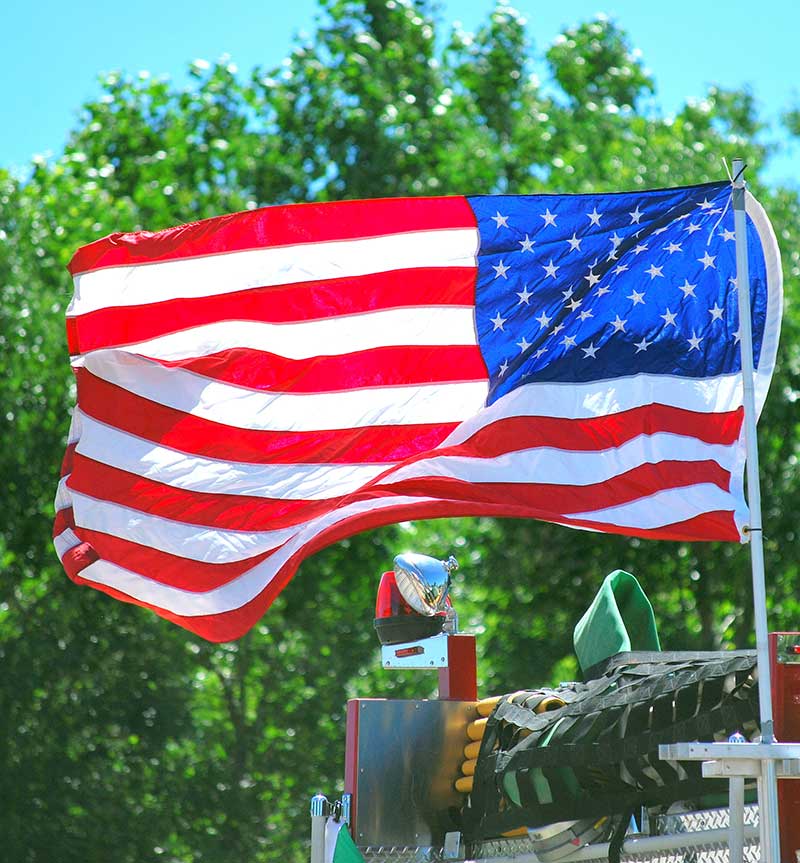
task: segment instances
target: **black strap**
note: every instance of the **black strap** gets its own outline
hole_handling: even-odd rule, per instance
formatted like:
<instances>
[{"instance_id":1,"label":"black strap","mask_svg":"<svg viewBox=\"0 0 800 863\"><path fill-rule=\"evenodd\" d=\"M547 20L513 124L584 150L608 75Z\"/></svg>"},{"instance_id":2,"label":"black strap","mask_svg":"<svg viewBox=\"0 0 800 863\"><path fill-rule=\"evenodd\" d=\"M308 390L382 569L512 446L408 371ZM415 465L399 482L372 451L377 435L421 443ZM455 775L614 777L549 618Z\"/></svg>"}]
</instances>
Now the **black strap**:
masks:
<instances>
[{"instance_id":1,"label":"black strap","mask_svg":"<svg viewBox=\"0 0 800 863\"><path fill-rule=\"evenodd\" d=\"M636 810L632 808L624 814L615 828L609 842L608 859L609 863L620 863L620 860L622 848L630 821Z\"/></svg>"},{"instance_id":2,"label":"black strap","mask_svg":"<svg viewBox=\"0 0 800 863\"><path fill-rule=\"evenodd\" d=\"M600 676L582 683L503 696L489 717L478 754L472 794L463 814L464 834L471 842L523 826L533 827L557 821L620 813L645 804L667 803L710 793L720 783L703 780L698 762L675 764L658 759L658 744L697 739L712 739L738 729L751 733L757 729L758 717L756 660L754 651L710 653L630 653L611 658ZM556 696L565 706L547 712L537 713L545 699ZM515 783L519 793L509 795L508 782Z\"/></svg>"}]
</instances>

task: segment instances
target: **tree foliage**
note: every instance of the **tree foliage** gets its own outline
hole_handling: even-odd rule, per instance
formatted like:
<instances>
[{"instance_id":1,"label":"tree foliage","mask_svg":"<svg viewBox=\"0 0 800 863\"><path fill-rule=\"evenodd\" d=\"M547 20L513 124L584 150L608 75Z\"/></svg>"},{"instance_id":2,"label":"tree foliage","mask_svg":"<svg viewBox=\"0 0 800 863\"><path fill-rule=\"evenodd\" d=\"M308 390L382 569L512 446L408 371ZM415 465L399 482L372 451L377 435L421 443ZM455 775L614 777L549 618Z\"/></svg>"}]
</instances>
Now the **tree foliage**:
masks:
<instances>
[{"instance_id":1,"label":"tree foliage","mask_svg":"<svg viewBox=\"0 0 800 863\"><path fill-rule=\"evenodd\" d=\"M720 178L722 157L745 154L751 184L771 214L783 250L787 301L778 368L760 429L769 598L772 627L796 627L799 607L796 513L800 507L798 460L800 213L797 190L765 187L758 178L771 150L751 93L713 89L668 119L654 106L655 87L618 24L600 17L565 33L542 55L532 51L528 27L512 9L499 5L475 35L443 27L427 0L325 0L312 41L294 46L281 67L242 78L228 62L193 64L191 85L178 89L167 80L114 73L101 82L101 97L85 106L62 155L52 161L38 160L22 180L0 169L0 339L4 360L0 555L7 584L0 610L0 823L5 854L14 861L203 861L304 859L308 800L316 790L341 791L345 699L355 694L425 696L436 683L427 677L390 675L375 666L376 644L370 625L374 587L395 553L408 548L462 559L455 593L464 626L479 633L482 691L497 692L574 676L570 631L607 571L620 566L638 574L653 599L666 646L689 649L748 644L752 627L748 553L734 546L640 542L518 520L460 519L392 526L340 543L311 558L259 626L236 644L207 645L147 612L69 584L50 546L52 507L72 396L62 319L71 289L64 267L74 248L112 230L150 229L269 203L399 195L606 190L696 183ZM548 71L542 82L532 72L535 61ZM796 109L786 119L797 133Z\"/></svg>"}]
</instances>

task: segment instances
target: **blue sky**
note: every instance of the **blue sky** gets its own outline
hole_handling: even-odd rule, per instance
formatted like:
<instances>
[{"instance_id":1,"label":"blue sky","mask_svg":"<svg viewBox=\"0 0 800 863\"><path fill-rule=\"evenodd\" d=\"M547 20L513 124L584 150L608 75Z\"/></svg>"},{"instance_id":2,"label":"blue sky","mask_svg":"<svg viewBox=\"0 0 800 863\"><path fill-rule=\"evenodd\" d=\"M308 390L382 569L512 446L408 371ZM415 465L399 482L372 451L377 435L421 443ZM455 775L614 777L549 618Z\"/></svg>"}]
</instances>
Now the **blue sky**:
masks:
<instances>
[{"instance_id":1,"label":"blue sky","mask_svg":"<svg viewBox=\"0 0 800 863\"><path fill-rule=\"evenodd\" d=\"M226 53L244 74L256 65L273 66L285 56L297 31L311 32L317 0L195 0L191 5L171 0L140 0L135 4L103 4L89 0L40 0L38 4L1 3L0 22L5 60L0 78L0 166L22 169L35 154L58 153L82 103L99 94L98 73L119 69L132 73L145 69L156 75L167 73L178 83L186 81L186 66L195 58L214 60ZM655 101L669 114L690 97L701 98L710 82L729 88L750 84L766 118L773 121L794 101L800 102L800 61L797 41L800 34L800 5L794 0L765 0L757 5L743 0L677 0L659 5L653 0L570 0L561 3L521 0L513 4L527 18L529 34L542 52L563 29L602 12L614 18L629 34L655 78L658 89ZM457 20L473 31L495 6L493 0L443 0L441 17L448 22ZM768 176L773 180L800 183L800 147L792 146L770 166Z\"/></svg>"}]
</instances>

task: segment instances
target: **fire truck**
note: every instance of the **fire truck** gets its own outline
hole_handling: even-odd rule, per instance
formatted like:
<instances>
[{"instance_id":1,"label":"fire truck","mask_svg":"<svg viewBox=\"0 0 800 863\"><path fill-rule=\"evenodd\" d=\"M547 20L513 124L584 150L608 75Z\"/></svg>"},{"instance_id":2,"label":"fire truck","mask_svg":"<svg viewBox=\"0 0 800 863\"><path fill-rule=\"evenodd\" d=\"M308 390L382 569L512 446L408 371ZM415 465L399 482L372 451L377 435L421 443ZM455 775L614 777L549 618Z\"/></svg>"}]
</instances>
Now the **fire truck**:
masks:
<instances>
[{"instance_id":1,"label":"fire truck","mask_svg":"<svg viewBox=\"0 0 800 863\"><path fill-rule=\"evenodd\" d=\"M457 561L404 553L379 580L375 622L384 668L438 670L438 698L414 700L359 698L347 702L345 793L332 802L320 793L311 800L311 863L361 859L375 863L432 863L450 861L541 863L599 860L688 861L701 863L767 860L800 863L800 781L800 743L800 727L800 632L769 633L775 742L760 742L757 651L662 652L650 603L633 575L620 571L610 574L575 630L575 646L584 680L482 698L478 697L475 636L458 631L458 617L450 597L450 575ZM769 848L764 764L770 762L777 778L779 848Z\"/></svg>"}]
</instances>

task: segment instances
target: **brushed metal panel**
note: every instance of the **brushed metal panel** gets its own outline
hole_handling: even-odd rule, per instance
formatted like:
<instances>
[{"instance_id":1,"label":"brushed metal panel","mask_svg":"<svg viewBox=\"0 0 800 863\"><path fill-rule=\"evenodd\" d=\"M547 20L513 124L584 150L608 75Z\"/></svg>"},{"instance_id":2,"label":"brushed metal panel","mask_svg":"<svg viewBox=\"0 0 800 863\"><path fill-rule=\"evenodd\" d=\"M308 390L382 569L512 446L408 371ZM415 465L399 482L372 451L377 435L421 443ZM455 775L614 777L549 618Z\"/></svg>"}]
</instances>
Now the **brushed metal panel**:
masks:
<instances>
[{"instance_id":1,"label":"brushed metal panel","mask_svg":"<svg viewBox=\"0 0 800 863\"><path fill-rule=\"evenodd\" d=\"M448 809L459 809L465 799L453 787L464 759L463 750L467 742L466 724L477 716L473 702L420 700L370 700L360 701L358 721L358 791L355 806L356 842L360 845L425 846L442 845L445 833L457 827Z\"/></svg>"}]
</instances>

